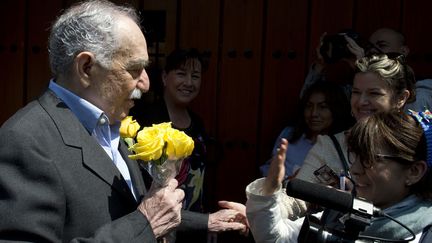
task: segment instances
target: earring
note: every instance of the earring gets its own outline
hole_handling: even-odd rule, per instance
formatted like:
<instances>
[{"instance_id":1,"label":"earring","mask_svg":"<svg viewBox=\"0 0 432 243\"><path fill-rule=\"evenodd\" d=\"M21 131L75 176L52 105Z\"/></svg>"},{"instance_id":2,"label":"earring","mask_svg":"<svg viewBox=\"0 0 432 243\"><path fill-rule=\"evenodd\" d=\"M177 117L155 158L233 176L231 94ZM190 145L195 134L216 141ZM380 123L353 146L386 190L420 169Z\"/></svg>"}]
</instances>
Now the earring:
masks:
<instances>
[{"instance_id":1,"label":"earring","mask_svg":"<svg viewBox=\"0 0 432 243\"><path fill-rule=\"evenodd\" d=\"M405 184L407 186L411 186L411 181L407 180Z\"/></svg>"}]
</instances>

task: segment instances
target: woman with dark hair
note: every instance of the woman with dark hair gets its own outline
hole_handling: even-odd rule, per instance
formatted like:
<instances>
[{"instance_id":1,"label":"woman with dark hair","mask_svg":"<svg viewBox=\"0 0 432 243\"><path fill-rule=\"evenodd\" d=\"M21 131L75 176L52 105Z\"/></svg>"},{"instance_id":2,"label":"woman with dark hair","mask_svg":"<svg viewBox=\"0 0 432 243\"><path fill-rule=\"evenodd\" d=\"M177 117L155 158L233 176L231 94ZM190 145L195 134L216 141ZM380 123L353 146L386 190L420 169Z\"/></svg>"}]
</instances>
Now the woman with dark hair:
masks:
<instances>
[{"instance_id":1,"label":"woman with dark hair","mask_svg":"<svg viewBox=\"0 0 432 243\"><path fill-rule=\"evenodd\" d=\"M358 196L372 202L374 206L381 209L381 214L371 218L370 224L361 232L361 236L374 237L395 241L406 240L410 242L417 242L424 229L432 224L432 167L432 133L430 132L432 117L430 113L422 113L412 116L396 111L376 113L358 121L349 132L346 139L349 150L352 178L354 182L354 190ZM283 162L288 143L283 139L278 153L271 165L268 176L253 182L246 189L248 199L246 208L249 222L256 242L297 242L304 217L292 221L282 215L283 207L280 198L285 193L281 188L284 172ZM321 213L314 215L321 218L321 222L326 222L324 226L331 226L342 230L344 222L342 213L334 218L326 218L331 214ZM384 214L396 219L412 231L406 230L399 224L387 217L383 217Z\"/></svg>"},{"instance_id":2,"label":"woman with dark hair","mask_svg":"<svg viewBox=\"0 0 432 243\"><path fill-rule=\"evenodd\" d=\"M189 104L199 95L203 62L197 49L178 49L169 54L166 59L166 64L162 72L161 79L163 87L162 93L157 95L158 99L152 104L144 109L138 111L134 109L134 116L142 126L150 126L154 124L165 122L171 122L173 127L183 131L194 139L195 147L191 156L184 160L179 174L176 178L179 182L180 187L184 190L187 195L184 200L183 207L185 209L197 212L204 212L203 197L203 180L206 164L206 145L208 138L202 121L199 116L189 109Z\"/></svg>"},{"instance_id":3,"label":"woman with dark hair","mask_svg":"<svg viewBox=\"0 0 432 243\"><path fill-rule=\"evenodd\" d=\"M354 124L354 120L351 116L349 102L343 90L340 86L327 82L317 82L308 88L300 101L298 112L298 122L294 127L290 126L283 129L276 141L272 153L272 158L276 153L281 139L284 138L288 140L291 148L287 150L285 162L285 177L293 177L298 169L302 166L304 160L308 152L316 141L318 135L333 134L346 130ZM261 172L263 176L267 176L270 160L260 167Z\"/></svg>"},{"instance_id":4,"label":"woman with dark hair","mask_svg":"<svg viewBox=\"0 0 432 243\"><path fill-rule=\"evenodd\" d=\"M165 122L171 122L172 127L185 132L188 135L194 139L194 149L191 155L183 161L180 171L176 178L179 183L179 187L184 190L185 196L183 202L183 209L189 211L196 212L196 225L200 230L190 231L186 232L181 230L177 231L177 237L176 242L207 242L207 231L212 232L216 232L232 230L246 230L245 219L236 211L232 209L223 209L207 215L208 209L205 204L204 196L204 177L207 164L207 147L209 139L202 121L199 116L189 109L189 105L196 97L199 93L200 89L202 71L204 67L204 63L200 53L197 49L177 49L170 53L166 59L166 64L161 74L163 89L161 94L156 95L158 99L152 104L143 109L134 109L132 114L141 126L150 126L154 124ZM241 220L244 219L244 222L234 222L234 218ZM203 222L207 227L203 228Z\"/></svg>"}]
</instances>

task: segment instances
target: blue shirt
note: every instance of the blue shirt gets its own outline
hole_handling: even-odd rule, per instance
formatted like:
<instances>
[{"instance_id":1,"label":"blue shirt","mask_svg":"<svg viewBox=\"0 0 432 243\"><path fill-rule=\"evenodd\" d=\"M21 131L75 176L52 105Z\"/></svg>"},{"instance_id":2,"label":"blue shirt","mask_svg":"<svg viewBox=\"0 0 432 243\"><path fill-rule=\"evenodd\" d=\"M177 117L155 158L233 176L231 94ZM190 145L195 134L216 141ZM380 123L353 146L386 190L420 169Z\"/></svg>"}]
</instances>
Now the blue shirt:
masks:
<instances>
[{"instance_id":1,"label":"blue shirt","mask_svg":"<svg viewBox=\"0 0 432 243\"><path fill-rule=\"evenodd\" d=\"M97 107L66 89L60 86L51 80L48 88L53 91L70 109L77 117L82 124L86 128L102 147L107 154L119 170L130 189L134 197L136 198L136 196L133 185L127 165L119 151L120 134L119 133L120 124L118 121L116 124L110 125L109 119L104 112Z\"/></svg>"}]
</instances>

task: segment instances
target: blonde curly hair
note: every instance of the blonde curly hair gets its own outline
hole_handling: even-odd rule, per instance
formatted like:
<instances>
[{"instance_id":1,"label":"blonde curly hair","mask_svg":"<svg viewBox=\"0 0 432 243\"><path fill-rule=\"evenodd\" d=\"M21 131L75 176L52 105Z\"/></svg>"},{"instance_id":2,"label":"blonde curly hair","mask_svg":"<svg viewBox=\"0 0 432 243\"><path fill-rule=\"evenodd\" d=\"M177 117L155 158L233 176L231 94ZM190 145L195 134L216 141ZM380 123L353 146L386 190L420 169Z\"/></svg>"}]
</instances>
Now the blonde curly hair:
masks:
<instances>
[{"instance_id":1,"label":"blonde curly hair","mask_svg":"<svg viewBox=\"0 0 432 243\"><path fill-rule=\"evenodd\" d=\"M364 57L357 60L356 63L357 68L362 72L369 72L377 74L380 78L386 82L396 95L400 95L406 90L410 91L410 95L407 101L409 103L415 101L415 78L414 73L410 67L406 65L405 61L405 57L403 55L399 55L391 59L387 54L378 54Z\"/></svg>"}]
</instances>

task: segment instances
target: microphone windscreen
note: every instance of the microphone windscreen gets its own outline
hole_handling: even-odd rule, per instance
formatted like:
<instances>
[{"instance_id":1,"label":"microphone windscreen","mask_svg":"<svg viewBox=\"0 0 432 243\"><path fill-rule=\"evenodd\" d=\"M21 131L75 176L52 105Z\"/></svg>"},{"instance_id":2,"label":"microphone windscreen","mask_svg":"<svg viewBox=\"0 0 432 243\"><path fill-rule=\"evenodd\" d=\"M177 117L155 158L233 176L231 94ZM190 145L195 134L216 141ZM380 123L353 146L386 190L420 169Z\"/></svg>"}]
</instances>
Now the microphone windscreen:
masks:
<instances>
[{"instance_id":1,"label":"microphone windscreen","mask_svg":"<svg viewBox=\"0 0 432 243\"><path fill-rule=\"evenodd\" d=\"M297 198L312 203L323 206L327 208L336 210L344 213L352 211L353 201L353 196L348 192L338 190L334 188L319 184L313 183L298 179L291 179L287 184L286 192L289 196Z\"/></svg>"}]
</instances>

